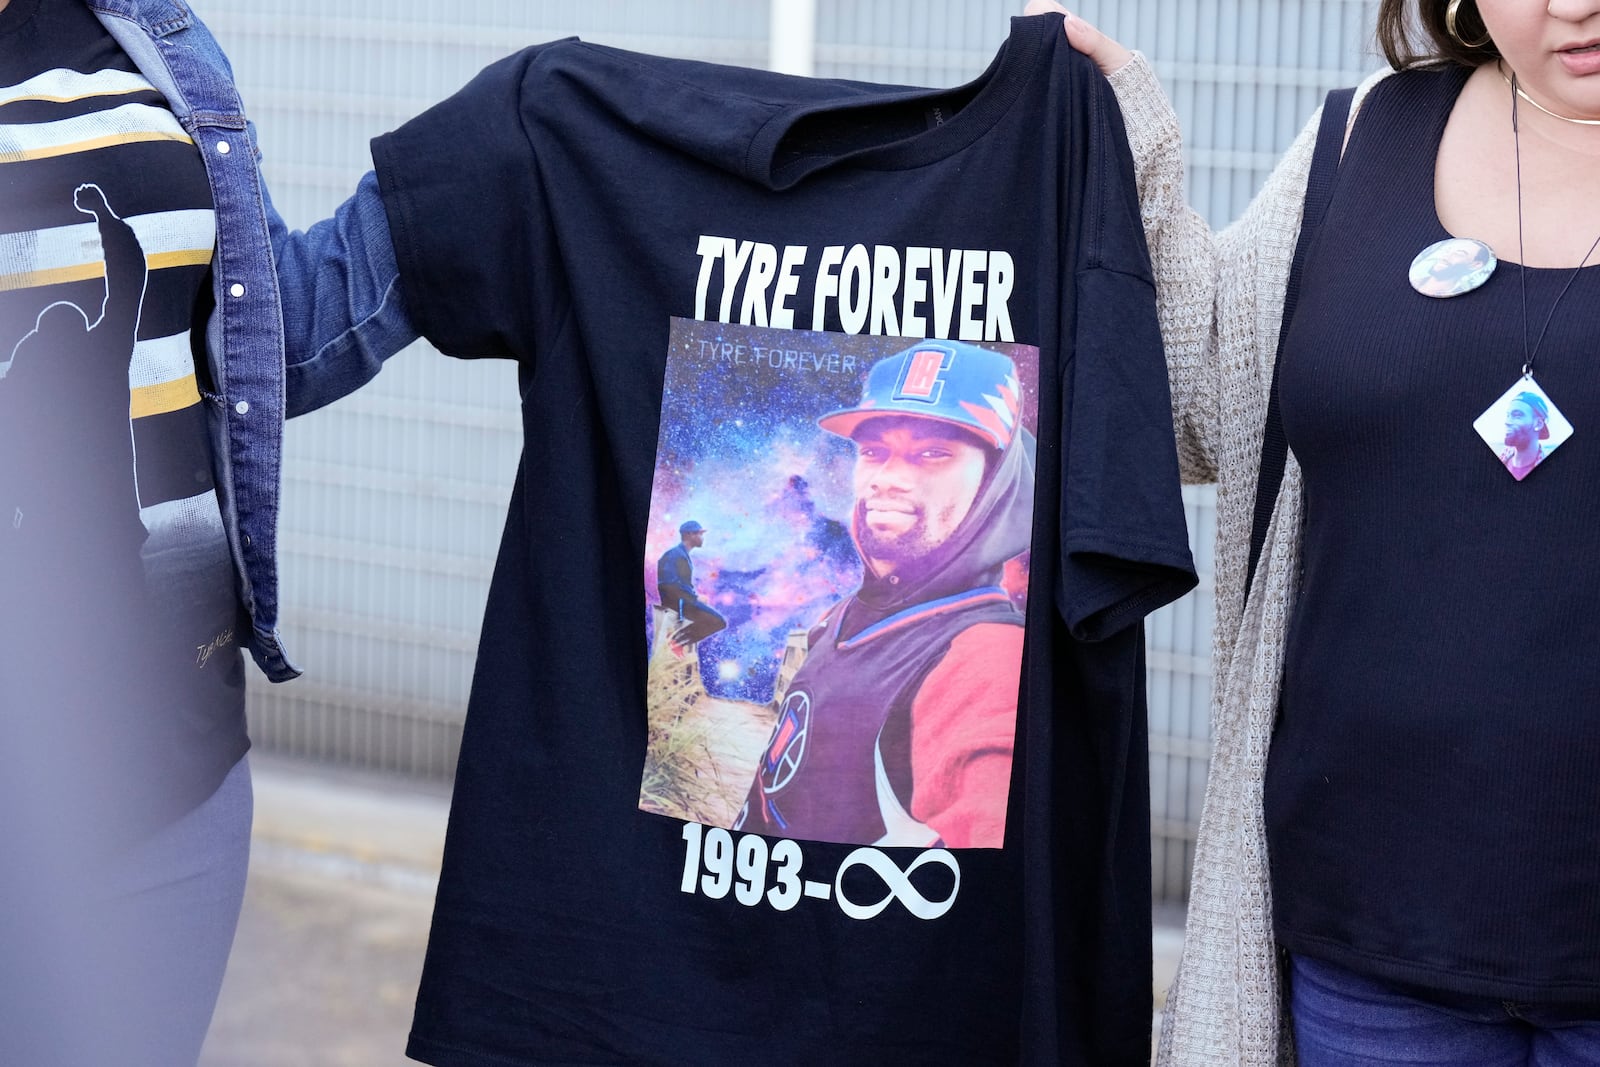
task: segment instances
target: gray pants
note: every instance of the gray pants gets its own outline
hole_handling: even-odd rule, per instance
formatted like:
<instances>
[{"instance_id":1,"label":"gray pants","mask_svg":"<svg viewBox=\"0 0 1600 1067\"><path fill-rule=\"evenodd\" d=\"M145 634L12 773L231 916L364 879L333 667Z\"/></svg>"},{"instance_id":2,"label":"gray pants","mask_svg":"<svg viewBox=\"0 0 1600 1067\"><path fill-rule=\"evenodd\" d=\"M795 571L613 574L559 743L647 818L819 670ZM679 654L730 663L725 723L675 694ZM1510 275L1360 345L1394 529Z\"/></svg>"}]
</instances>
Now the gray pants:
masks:
<instances>
[{"instance_id":1,"label":"gray pants","mask_svg":"<svg viewBox=\"0 0 1600 1067\"><path fill-rule=\"evenodd\" d=\"M47 1067L182 1067L196 1062L212 1016L242 904L249 853L253 801L248 763L241 759L210 798L172 824L109 855L73 856L69 841L32 857L33 868L6 872L9 899L0 903L0 1063ZM46 820L50 813L36 810L28 818Z\"/></svg>"}]
</instances>

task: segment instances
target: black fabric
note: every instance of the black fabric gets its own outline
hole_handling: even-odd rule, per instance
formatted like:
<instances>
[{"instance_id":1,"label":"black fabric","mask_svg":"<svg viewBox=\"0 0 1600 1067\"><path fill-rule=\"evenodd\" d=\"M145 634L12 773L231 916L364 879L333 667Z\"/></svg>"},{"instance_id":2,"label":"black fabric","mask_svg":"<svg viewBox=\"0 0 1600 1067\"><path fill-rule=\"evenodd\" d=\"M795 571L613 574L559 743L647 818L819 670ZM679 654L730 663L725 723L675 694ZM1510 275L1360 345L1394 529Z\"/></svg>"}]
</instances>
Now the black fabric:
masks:
<instances>
[{"instance_id":1,"label":"black fabric","mask_svg":"<svg viewBox=\"0 0 1600 1067\"><path fill-rule=\"evenodd\" d=\"M1278 375L1284 340L1297 303L1306 250L1312 244L1324 214L1337 170L1354 89L1346 88L1330 92L1324 106L1314 149L1302 211L1302 220L1286 290L1279 340L1265 421L1259 475L1255 498L1244 591L1248 600L1285 469L1288 449L1283 430Z\"/></svg>"},{"instance_id":2,"label":"black fabric","mask_svg":"<svg viewBox=\"0 0 1600 1067\"><path fill-rule=\"evenodd\" d=\"M1594 716L1600 663L1588 650L1600 642L1600 566L1591 487L1600 482L1600 385L1589 354L1600 323L1600 268L1586 267L1557 309L1539 355L1538 381L1577 427L1574 436L1519 483L1472 426L1519 378L1524 353L1519 273L1512 248L1482 287L1446 300L1421 296L1407 282L1412 257L1446 235L1434 209L1433 181L1439 140L1467 71L1396 74L1374 87L1357 120L1319 239L1307 258L1302 297L1282 355L1283 422L1305 479L1304 579L1288 635L1280 721L1268 762L1265 797L1278 937L1290 950L1401 984L1512 1000L1600 1004L1600 819L1600 721ZM1529 319L1540 323L1573 271L1528 269Z\"/></svg>"},{"instance_id":3,"label":"black fabric","mask_svg":"<svg viewBox=\"0 0 1600 1067\"><path fill-rule=\"evenodd\" d=\"M0 258L0 464L0 798L7 813L29 812L27 819L0 819L0 842L15 846L40 826L81 848L128 839L185 813L212 794L246 750L242 662L232 635L238 613L234 574L215 499L209 429L197 394L190 404L130 388L130 378L190 359L188 331L208 279L209 239L176 267L146 246L153 212L210 212L210 189L195 145L168 135L180 129L154 88L72 79L17 89L36 77L137 71L83 3L16 0L0 15L0 86L0 123L22 135L54 127L71 130L48 150L3 164L0 234L10 238ZM105 115L119 109L162 114L135 124L135 136L106 138ZM136 343L167 340L171 355L164 363L137 356ZM99 244L99 262L76 251ZM206 503L215 521L200 522Z\"/></svg>"},{"instance_id":4,"label":"black fabric","mask_svg":"<svg viewBox=\"0 0 1600 1067\"><path fill-rule=\"evenodd\" d=\"M378 174L414 321L447 354L519 361L525 447L490 596L459 765L444 867L408 1054L434 1064L1010 1063L1145 1064L1150 1050L1149 835L1141 616L1193 586L1150 274L1120 115L1105 80L1061 39L1058 19L1020 19L992 68L975 85L945 93L816 80L638 56L570 41L528 50L491 67L458 95L374 143ZM688 845L703 829L639 810L647 667L639 634L644 570L657 562L646 541L659 420L695 416L661 407L671 320L694 318L702 235L810 248L793 303L797 327L810 322L819 245L1005 250L1017 267L1008 307L1017 342L1039 346L1038 486L1015 762L1005 848L958 850L959 895L944 916L924 921L894 899L872 920L848 919L836 902L806 897L789 910L681 889ZM930 898L950 890L949 869L931 853L885 849L897 869ZM804 841L805 875L832 880L853 847ZM848 891L870 900L886 884L864 867L840 874ZM816 327L845 334L836 306ZM720 315L714 284L704 317Z\"/></svg>"}]
</instances>

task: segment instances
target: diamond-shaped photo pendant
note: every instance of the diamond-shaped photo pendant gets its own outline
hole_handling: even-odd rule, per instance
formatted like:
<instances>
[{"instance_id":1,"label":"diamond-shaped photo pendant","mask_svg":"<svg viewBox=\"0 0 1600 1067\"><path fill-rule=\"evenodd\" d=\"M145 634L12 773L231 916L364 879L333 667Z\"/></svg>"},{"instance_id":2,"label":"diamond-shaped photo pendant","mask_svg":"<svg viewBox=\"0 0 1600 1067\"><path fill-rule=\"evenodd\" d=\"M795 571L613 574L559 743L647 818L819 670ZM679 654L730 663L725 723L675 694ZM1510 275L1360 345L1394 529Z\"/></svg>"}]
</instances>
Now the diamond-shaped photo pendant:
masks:
<instances>
[{"instance_id":1,"label":"diamond-shaped photo pendant","mask_svg":"<svg viewBox=\"0 0 1600 1067\"><path fill-rule=\"evenodd\" d=\"M1473 422L1474 429L1511 475L1519 482L1526 477L1574 433L1574 428L1530 374L1522 377Z\"/></svg>"}]
</instances>

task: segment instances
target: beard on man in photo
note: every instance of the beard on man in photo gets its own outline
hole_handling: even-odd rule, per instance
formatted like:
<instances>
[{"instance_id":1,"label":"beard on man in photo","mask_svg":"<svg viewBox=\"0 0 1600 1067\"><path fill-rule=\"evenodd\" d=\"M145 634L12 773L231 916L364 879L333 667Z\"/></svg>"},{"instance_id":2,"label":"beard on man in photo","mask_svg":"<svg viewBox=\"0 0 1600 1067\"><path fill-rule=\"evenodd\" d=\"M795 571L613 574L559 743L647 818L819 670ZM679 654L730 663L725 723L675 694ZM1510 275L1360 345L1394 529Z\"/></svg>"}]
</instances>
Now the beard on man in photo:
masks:
<instances>
[{"instance_id":1,"label":"beard on man in photo","mask_svg":"<svg viewBox=\"0 0 1600 1067\"><path fill-rule=\"evenodd\" d=\"M860 404L819 418L821 428L853 440L857 449L855 497L850 530L864 563L863 580L853 599L846 632L905 606L961 593L977 586L1001 585L1006 563L1028 551L1031 541L1035 448L1033 436L1020 422L1020 389L1011 359L999 353L956 342L928 342L873 366ZM940 472L913 456L890 457L887 453L912 444L924 451L940 442L956 453ZM918 473L873 475L879 452Z\"/></svg>"}]
</instances>

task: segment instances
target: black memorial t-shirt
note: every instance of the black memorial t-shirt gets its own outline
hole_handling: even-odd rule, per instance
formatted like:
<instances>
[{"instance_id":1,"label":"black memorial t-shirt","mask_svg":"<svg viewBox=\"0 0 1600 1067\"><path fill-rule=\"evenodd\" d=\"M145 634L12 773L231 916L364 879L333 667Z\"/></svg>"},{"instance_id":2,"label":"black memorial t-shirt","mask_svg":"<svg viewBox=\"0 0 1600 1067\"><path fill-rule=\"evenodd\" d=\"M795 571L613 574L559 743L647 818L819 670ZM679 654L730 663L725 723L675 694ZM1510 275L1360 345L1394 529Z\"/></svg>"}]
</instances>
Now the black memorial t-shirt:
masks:
<instances>
[{"instance_id":1,"label":"black memorial t-shirt","mask_svg":"<svg viewBox=\"0 0 1600 1067\"><path fill-rule=\"evenodd\" d=\"M489 68L457 95L373 144L381 186L414 321L447 355L516 359L526 442L486 613L410 1055L434 1064L1145 1063L1150 1049L1149 840L1142 616L1193 586L1150 272L1120 116L1107 84L1048 19L1019 19L990 69L971 85L945 92L808 79L635 55L570 40L524 51ZM693 554L698 594L728 625L684 644L683 620L654 597L655 561L681 539Z\"/></svg>"},{"instance_id":2,"label":"black memorial t-shirt","mask_svg":"<svg viewBox=\"0 0 1600 1067\"><path fill-rule=\"evenodd\" d=\"M27 794L28 807L79 814L90 827L74 834L143 832L190 809L211 794L246 750L243 663L235 633L239 612L235 573L217 494L205 393L211 375L196 349L210 306L210 271L216 231L211 192L199 152L159 91L148 82L84 3L15 0L0 13L0 438L0 741L0 779L15 785L24 762L42 781Z\"/></svg>"}]
</instances>

